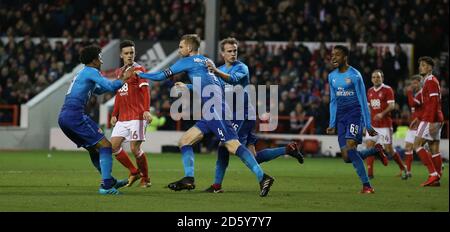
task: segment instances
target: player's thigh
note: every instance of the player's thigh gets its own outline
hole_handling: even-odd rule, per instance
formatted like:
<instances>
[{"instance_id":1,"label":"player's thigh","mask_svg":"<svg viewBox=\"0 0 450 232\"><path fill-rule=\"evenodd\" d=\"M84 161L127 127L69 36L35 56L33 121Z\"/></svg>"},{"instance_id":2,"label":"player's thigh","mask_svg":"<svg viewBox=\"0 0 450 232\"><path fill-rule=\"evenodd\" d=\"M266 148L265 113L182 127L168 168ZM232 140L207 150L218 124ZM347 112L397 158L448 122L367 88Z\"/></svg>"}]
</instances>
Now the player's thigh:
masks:
<instances>
[{"instance_id":1,"label":"player's thigh","mask_svg":"<svg viewBox=\"0 0 450 232\"><path fill-rule=\"evenodd\" d=\"M136 140L134 141L130 141L130 148L132 152L134 155L138 155L139 154L141 150L141 146L143 141L141 140Z\"/></svg>"},{"instance_id":2,"label":"player's thigh","mask_svg":"<svg viewBox=\"0 0 450 232\"><path fill-rule=\"evenodd\" d=\"M439 140L435 140L433 141L429 141L429 146L431 153L431 154L435 155L433 154L437 154L441 151L439 150L440 148L440 142Z\"/></svg>"},{"instance_id":3,"label":"player's thigh","mask_svg":"<svg viewBox=\"0 0 450 232\"><path fill-rule=\"evenodd\" d=\"M385 146L389 146L389 144L392 148L392 144L393 130L392 128L378 128L374 129L376 130L379 136L379 143L383 144Z\"/></svg>"},{"instance_id":4,"label":"player's thigh","mask_svg":"<svg viewBox=\"0 0 450 232\"><path fill-rule=\"evenodd\" d=\"M235 155L238 149L241 144L239 141L240 140L234 139L230 139L232 140L229 140L224 143L225 145L225 146L230 153L230 154L234 154Z\"/></svg>"},{"instance_id":5,"label":"player's thigh","mask_svg":"<svg viewBox=\"0 0 450 232\"><path fill-rule=\"evenodd\" d=\"M78 115L69 115L59 118L59 122L60 127L65 135L72 141L77 144L78 147L90 147L95 145L105 136L101 130L95 122L87 116L82 114Z\"/></svg>"},{"instance_id":6,"label":"player's thigh","mask_svg":"<svg viewBox=\"0 0 450 232\"><path fill-rule=\"evenodd\" d=\"M355 141L356 145L362 143L362 128L363 130L361 118L360 116L351 116L347 118L345 125L345 134L346 144L348 144L348 141Z\"/></svg>"},{"instance_id":7,"label":"player's thigh","mask_svg":"<svg viewBox=\"0 0 450 232\"><path fill-rule=\"evenodd\" d=\"M111 135L111 138L116 137L120 137L125 138L129 137L130 133L128 121L118 121L113 128Z\"/></svg>"},{"instance_id":8,"label":"player's thigh","mask_svg":"<svg viewBox=\"0 0 450 232\"><path fill-rule=\"evenodd\" d=\"M203 133L198 127L194 126L193 126L183 134L179 141L179 146L181 147L187 145L193 145L199 141L203 138Z\"/></svg>"},{"instance_id":9,"label":"player's thigh","mask_svg":"<svg viewBox=\"0 0 450 232\"><path fill-rule=\"evenodd\" d=\"M366 146L367 148L371 148L375 147L376 142L372 140L367 140L366 142Z\"/></svg>"},{"instance_id":10,"label":"player's thigh","mask_svg":"<svg viewBox=\"0 0 450 232\"><path fill-rule=\"evenodd\" d=\"M366 140L366 144L371 144L370 148L371 147L373 147L377 142L379 143L381 139L381 135L379 134L372 136L369 134L367 130L365 130L365 132L364 139ZM378 133L378 132L376 128L373 129ZM368 147L370 146L368 145L367 145Z\"/></svg>"},{"instance_id":11,"label":"player's thigh","mask_svg":"<svg viewBox=\"0 0 450 232\"><path fill-rule=\"evenodd\" d=\"M356 149L358 144L358 141L354 140L356 139L348 138L346 141L346 146L347 150L352 149Z\"/></svg>"},{"instance_id":12,"label":"player's thigh","mask_svg":"<svg viewBox=\"0 0 450 232\"><path fill-rule=\"evenodd\" d=\"M223 143L225 143L230 140L238 140L238 136L232 125L231 121L225 120L211 120L209 121L205 121L207 122L207 126L210 132L214 133L219 140Z\"/></svg>"},{"instance_id":13,"label":"player's thigh","mask_svg":"<svg viewBox=\"0 0 450 232\"><path fill-rule=\"evenodd\" d=\"M237 132L238 137L241 144L248 144L248 139L251 132L254 128L253 121L247 120L240 120L238 121L233 121L232 124L233 127Z\"/></svg>"},{"instance_id":14,"label":"player's thigh","mask_svg":"<svg viewBox=\"0 0 450 232\"><path fill-rule=\"evenodd\" d=\"M416 136L423 138L423 139L431 141L440 140L440 136L442 128L443 123L436 122L434 123L427 122L421 121L418 127ZM430 127L437 128L436 130L430 132Z\"/></svg>"},{"instance_id":15,"label":"player's thigh","mask_svg":"<svg viewBox=\"0 0 450 232\"><path fill-rule=\"evenodd\" d=\"M130 120L132 121L128 121L129 136L128 140L131 141L145 141L145 135L147 122L144 120Z\"/></svg>"},{"instance_id":16,"label":"player's thigh","mask_svg":"<svg viewBox=\"0 0 450 232\"><path fill-rule=\"evenodd\" d=\"M111 144L113 153L118 151L120 148L125 138L123 137L111 137L111 142L110 140Z\"/></svg>"},{"instance_id":17,"label":"player's thigh","mask_svg":"<svg viewBox=\"0 0 450 232\"><path fill-rule=\"evenodd\" d=\"M254 146L252 147L255 147L257 142L258 142L258 138L254 132L255 131L251 131L248 135L247 137L247 141L246 141L247 146L252 145Z\"/></svg>"},{"instance_id":18,"label":"player's thigh","mask_svg":"<svg viewBox=\"0 0 450 232\"><path fill-rule=\"evenodd\" d=\"M94 146L97 148L106 147L111 147L111 144L108 139L104 136L103 132L99 127L96 122L94 122L91 118L86 115L83 115L83 120L79 127L75 129L78 131L79 135L84 141L84 145L81 146L85 147L89 147Z\"/></svg>"},{"instance_id":19,"label":"player's thigh","mask_svg":"<svg viewBox=\"0 0 450 232\"><path fill-rule=\"evenodd\" d=\"M405 151L408 152L412 151L414 147L414 140L411 144L411 142L405 142Z\"/></svg>"},{"instance_id":20,"label":"player's thigh","mask_svg":"<svg viewBox=\"0 0 450 232\"><path fill-rule=\"evenodd\" d=\"M416 150L421 147L425 144L427 140L426 140L423 138L419 136L416 136L414 142L414 147L413 145L414 150Z\"/></svg>"},{"instance_id":21,"label":"player's thigh","mask_svg":"<svg viewBox=\"0 0 450 232\"><path fill-rule=\"evenodd\" d=\"M383 147L386 152L390 155L393 155L394 153L394 149L392 144L384 144Z\"/></svg>"},{"instance_id":22,"label":"player's thigh","mask_svg":"<svg viewBox=\"0 0 450 232\"><path fill-rule=\"evenodd\" d=\"M412 145L414 144L414 140L417 132L418 131L409 129L408 130L405 137L405 146L406 148L406 144L410 144Z\"/></svg>"}]
</instances>

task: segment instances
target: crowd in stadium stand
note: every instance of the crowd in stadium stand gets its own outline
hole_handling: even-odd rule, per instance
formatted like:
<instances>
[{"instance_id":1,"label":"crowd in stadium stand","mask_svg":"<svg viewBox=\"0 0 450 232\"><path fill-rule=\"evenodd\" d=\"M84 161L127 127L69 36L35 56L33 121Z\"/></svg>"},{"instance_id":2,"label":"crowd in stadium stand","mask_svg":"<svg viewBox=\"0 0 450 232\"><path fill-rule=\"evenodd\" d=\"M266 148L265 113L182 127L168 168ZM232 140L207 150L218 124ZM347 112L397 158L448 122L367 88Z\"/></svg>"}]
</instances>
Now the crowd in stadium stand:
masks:
<instances>
[{"instance_id":1,"label":"crowd in stadium stand","mask_svg":"<svg viewBox=\"0 0 450 232\"><path fill-rule=\"evenodd\" d=\"M278 1L270 0L231 0L221 1L220 16L220 37L234 36L241 41L251 40L260 41L290 41L287 47L276 53L270 52L261 42L254 46L240 45L240 59L249 65L252 84L279 84L280 115L288 119L280 122L279 130L297 133L304 127L308 116L315 116L316 133L324 133L328 120L328 93L327 74L332 69L329 65L330 49L322 45L319 50L311 51L303 45L296 45L291 41L320 41L351 42L351 54L349 63L360 71L365 79L366 87L371 87L370 72L380 67L386 75L385 82L396 90L396 109L394 116L401 119L409 116L404 92L410 72L405 52L398 45L393 53L378 54L371 44L380 42L397 43L410 43L414 45L414 62L421 55L431 55L437 62L435 73L441 81L443 105L448 105L448 0L435 1L429 0L409 1L405 0L393 1L386 0L370 1L346 0L297 1L289 0ZM0 36L25 36L25 41L0 44L0 104L22 104L77 64L79 47L84 43L74 43L72 38L95 39L102 46L112 38L156 40L173 40L186 33L196 33L203 36L205 7L202 0L156 1L151 0L85 1L63 0L52 3L36 1L26 2L5 0L0 3ZM170 107L170 100L166 90L153 90L152 102L161 113L167 113ZM38 44L31 44L30 37L59 37L69 38L68 42L51 47L45 38ZM366 42L369 46L365 52L355 46L356 42ZM448 107L443 107L445 117L448 121ZM161 83L160 89L167 88L171 84ZM167 122L167 128L174 124Z\"/></svg>"},{"instance_id":2,"label":"crowd in stadium stand","mask_svg":"<svg viewBox=\"0 0 450 232\"><path fill-rule=\"evenodd\" d=\"M23 104L42 91L49 85L61 77L66 73L71 71L78 63L78 55L81 48L87 44L93 43L87 39L75 42L73 38L68 38L65 42L61 41L56 41L53 47L46 37L41 37L36 44L28 35L18 42L12 38L8 38L8 42L4 44L0 41L0 103L5 104Z\"/></svg>"}]
</instances>

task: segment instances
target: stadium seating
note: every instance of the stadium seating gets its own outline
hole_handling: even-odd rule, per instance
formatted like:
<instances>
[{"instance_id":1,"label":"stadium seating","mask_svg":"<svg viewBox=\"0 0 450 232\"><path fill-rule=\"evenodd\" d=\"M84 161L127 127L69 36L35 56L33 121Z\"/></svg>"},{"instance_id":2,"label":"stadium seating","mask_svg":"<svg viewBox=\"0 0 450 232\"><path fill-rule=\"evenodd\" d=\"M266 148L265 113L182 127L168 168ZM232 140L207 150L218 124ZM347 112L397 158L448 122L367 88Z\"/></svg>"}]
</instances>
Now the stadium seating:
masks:
<instances>
[{"instance_id":1,"label":"stadium seating","mask_svg":"<svg viewBox=\"0 0 450 232\"><path fill-rule=\"evenodd\" d=\"M296 109L292 102L300 102L308 116L315 116L316 126L322 125L328 120L327 109L328 100L324 98L328 93L327 75L331 68L328 64L330 50L325 45L313 51L301 45L297 46L292 41L339 41L352 43L350 63L361 71L366 80L366 86L371 84L368 77L373 69L380 68L385 71L387 83L395 89L405 89L407 74L415 72L407 68L404 51L399 48L394 54L377 52L369 44L377 42L399 43L405 42L414 44L414 59L422 55L433 55L440 65L437 70L444 90L448 80L448 49L442 44L448 44L447 12L444 1L428 1L423 4L419 1L390 1L386 0L354 4L354 0L334 1L307 1L303 4L297 1L259 1L247 0L245 5L235 1L221 1L220 17L220 37L234 36L241 40L240 58L249 65L252 84L279 84L281 100L287 92L287 99L281 107L287 116ZM24 103L77 64L78 49L95 38L98 44L103 45L113 38L125 39L172 40L186 33L197 33L203 36L204 18L203 0L173 1L75 1L71 0L51 2L30 1L24 4L9 0L0 2L0 37L17 38L24 35L24 42L11 39L0 42L0 104L16 105ZM256 46L247 46L243 41L259 41L269 40L290 41L289 46L274 53L261 42ZM395 99L398 104L397 120L408 114L404 92L398 91ZM163 109L168 103L167 90L154 95L152 102L161 105L156 109ZM67 43L58 42L52 47L45 37L58 37L69 38ZM368 42L370 47L364 52L353 45L357 42ZM443 91L443 104L448 103L448 91ZM40 43L29 42L31 37L41 38ZM444 106L444 114L448 120L448 109ZM324 128L319 128L315 133L324 133ZM75 44L73 37L83 40ZM289 94L293 87L295 93Z\"/></svg>"}]
</instances>

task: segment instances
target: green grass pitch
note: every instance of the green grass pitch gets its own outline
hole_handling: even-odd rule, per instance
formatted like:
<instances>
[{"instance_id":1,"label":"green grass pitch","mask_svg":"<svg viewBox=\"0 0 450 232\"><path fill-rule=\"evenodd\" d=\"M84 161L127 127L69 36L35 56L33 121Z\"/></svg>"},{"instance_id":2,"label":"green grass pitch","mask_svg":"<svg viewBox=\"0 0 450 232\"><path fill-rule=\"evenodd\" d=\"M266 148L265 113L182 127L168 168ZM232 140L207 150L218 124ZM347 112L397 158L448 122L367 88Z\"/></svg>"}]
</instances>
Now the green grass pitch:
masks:
<instances>
[{"instance_id":1,"label":"green grass pitch","mask_svg":"<svg viewBox=\"0 0 450 232\"><path fill-rule=\"evenodd\" d=\"M201 192L213 182L216 155L198 154L195 161L196 190L190 191L174 192L164 187L170 182L177 180L183 176L181 157L177 154L148 154L149 168L153 187L145 189L134 186L120 190L124 194L117 196L102 196L97 193L100 176L90 163L89 155L85 152L27 151L0 151L0 211L138 211L177 212L210 211L224 212L231 211L262 211L266 212L279 211L292 211L303 212L314 211L327 212L338 211L367 212L374 211L409 212L414 211L429 212L433 211L444 212L449 210L449 202L448 167L444 171L444 176L441 182L441 187L425 188L418 185L426 179L426 168L419 162L413 162L413 178L403 182L398 176L398 167L392 161L387 168L377 161L375 168L375 178L371 181L377 193L369 195L358 194L361 186L352 165L343 163L342 159L332 158L307 158L302 166L295 159L282 157L261 165L266 173L275 177L276 180L267 198L258 197L259 187L255 177L236 156L230 157L230 164L225 177L224 186L225 193L215 194ZM114 160L113 173L116 178L123 178L127 176L127 172L118 162Z\"/></svg>"}]
</instances>

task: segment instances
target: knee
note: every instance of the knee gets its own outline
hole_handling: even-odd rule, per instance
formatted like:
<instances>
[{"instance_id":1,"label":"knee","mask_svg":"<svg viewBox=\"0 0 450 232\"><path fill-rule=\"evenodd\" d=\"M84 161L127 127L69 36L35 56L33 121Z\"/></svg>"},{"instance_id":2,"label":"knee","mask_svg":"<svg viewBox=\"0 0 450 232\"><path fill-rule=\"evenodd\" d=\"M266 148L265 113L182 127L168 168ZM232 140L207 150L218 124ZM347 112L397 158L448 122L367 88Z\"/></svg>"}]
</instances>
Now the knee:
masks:
<instances>
[{"instance_id":1,"label":"knee","mask_svg":"<svg viewBox=\"0 0 450 232\"><path fill-rule=\"evenodd\" d=\"M101 145L102 147L107 148L112 148L112 146L111 142L105 139L104 140Z\"/></svg>"},{"instance_id":2,"label":"knee","mask_svg":"<svg viewBox=\"0 0 450 232\"><path fill-rule=\"evenodd\" d=\"M181 137L178 143L178 145L180 149L184 146L189 145L191 145L189 140L190 139L185 136L184 136L182 137Z\"/></svg>"},{"instance_id":3,"label":"knee","mask_svg":"<svg viewBox=\"0 0 450 232\"><path fill-rule=\"evenodd\" d=\"M140 152L141 148L140 150L140 146L130 146L130 149L132 153L136 156L138 156Z\"/></svg>"},{"instance_id":4,"label":"knee","mask_svg":"<svg viewBox=\"0 0 450 232\"><path fill-rule=\"evenodd\" d=\"M120 151L121 147L121 146L117 144L116 146L116 144L112 144L112 153L116 153Z\"/></svg>"},{"instance_id":5,"label":"knee","mask_svg":"<svg viewBox=\"0 0 450 232\"><path fill-rule=\"evenodd\" d=\"M419 143L414 143L413 148L413 150L416 150L420 148L421 146L421 144Z\"/></svg>"},{"instance_id":6,"label":"knee","mask_svg":"<svg viewBox=\"0 0 450 232\"><path fill-rule=\"evenodd\" d=\"M229 141L225 143L225 146L229 153L232 154L236 154L237 151L240 145L241 145L239 141L235 140L236 141Z\"/></svg>"},{"instance_id":7,"label":"knee","mask_svg":"<svg viewBox=\"0 0 450 232\"><path fill-rule=\"evenodd\" d=\"M351 163L351 161L348 156L347 153L348 152L343 151L342 154L342 158L345 164L346 163Z\"/></svg>"},{"instance_id":8,"label":"knee","mask_svg":"<svg viewBox=\"0 0 450 232\"><path fill-rule=\"evenodd\" d=\"M347 157L342 157L345 164L346 163L352 163L352 161Z\"/></svg>"}]
</instances>

